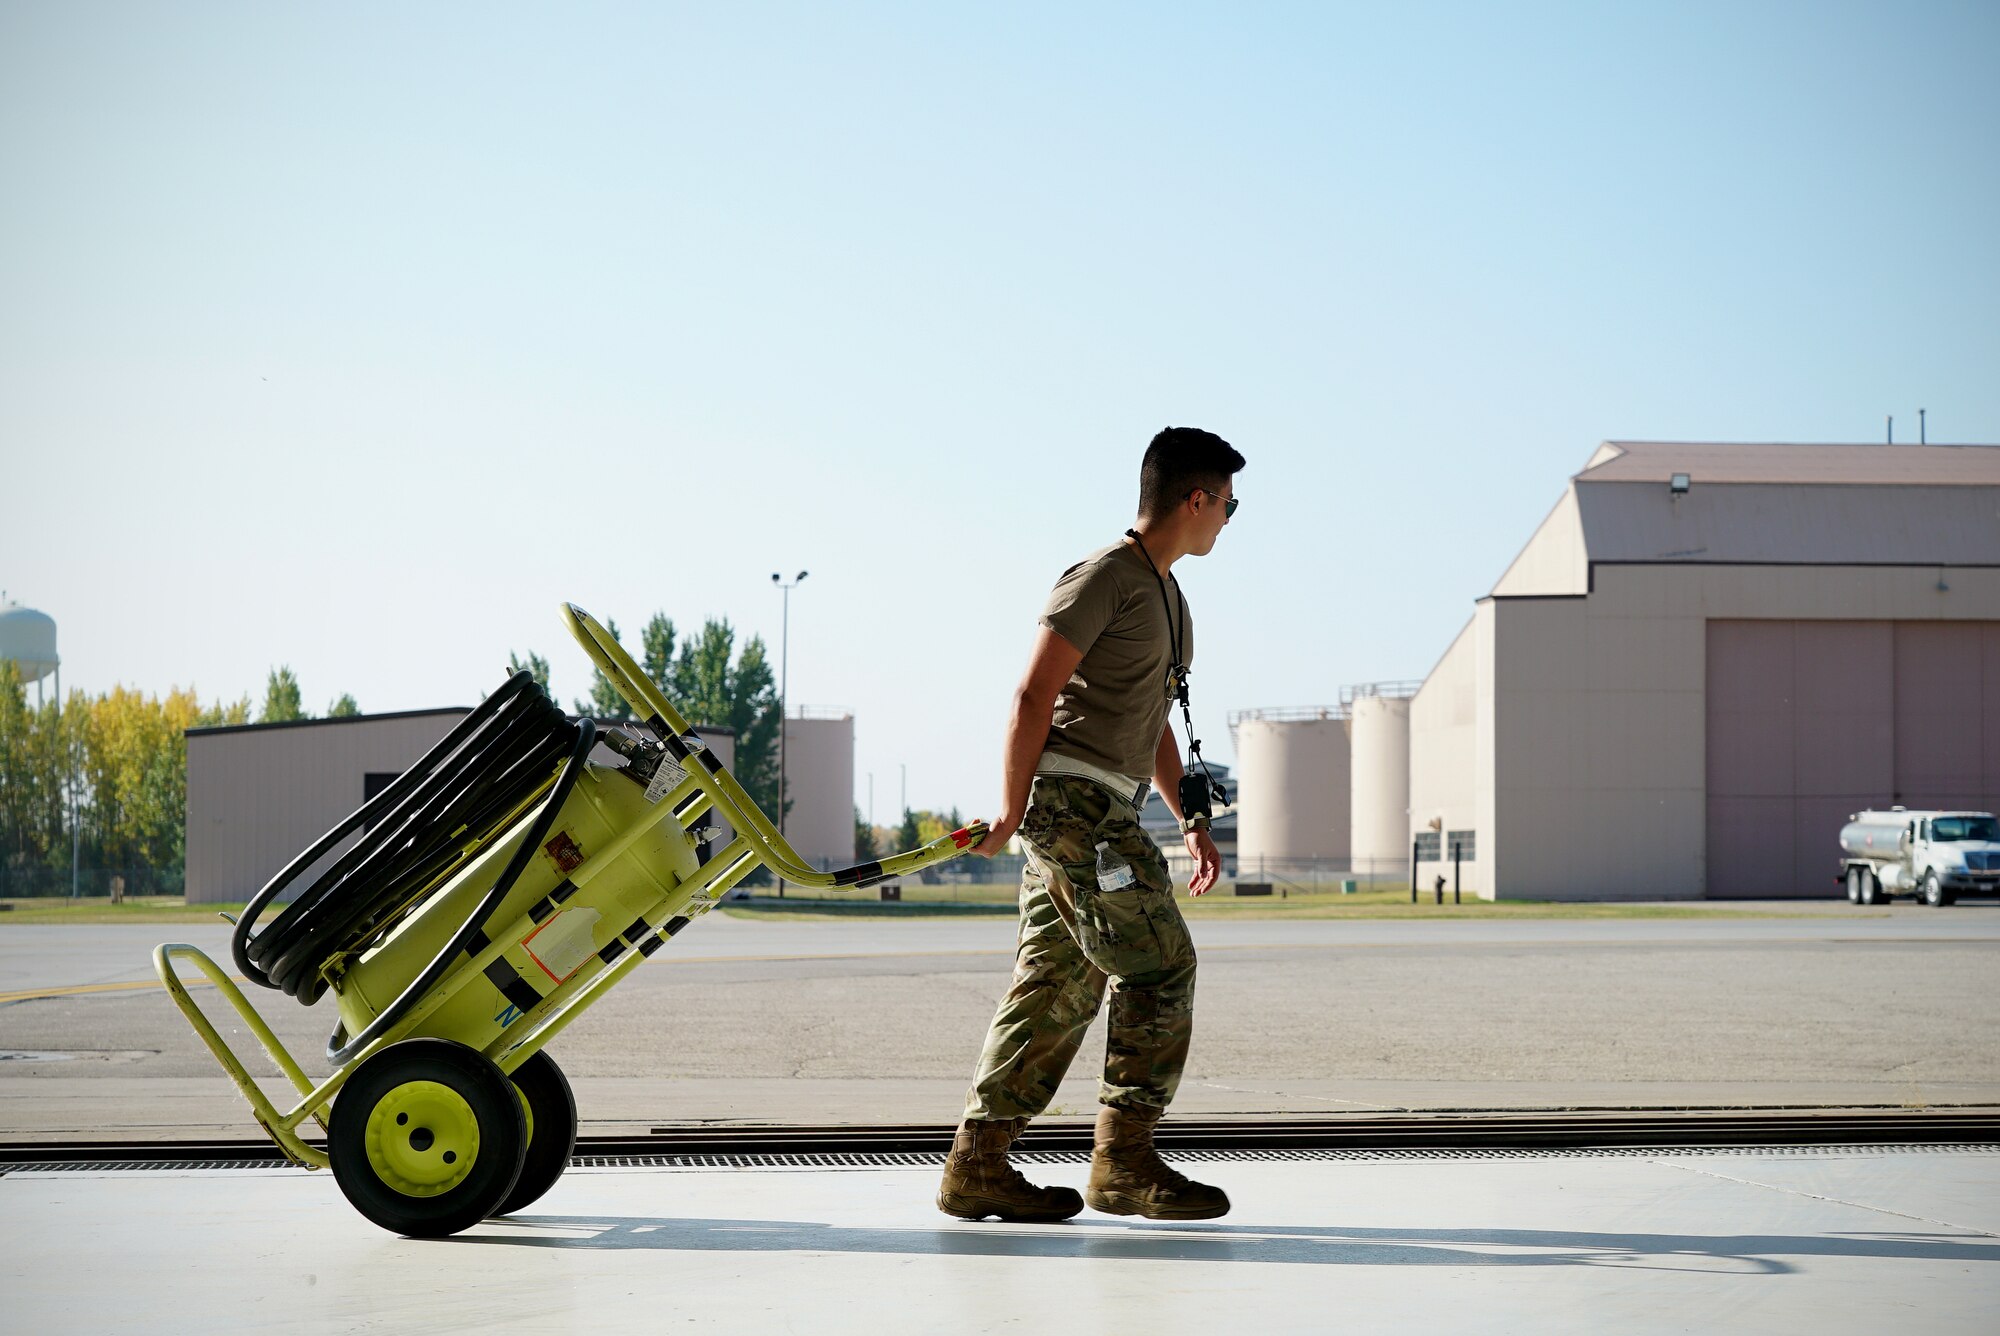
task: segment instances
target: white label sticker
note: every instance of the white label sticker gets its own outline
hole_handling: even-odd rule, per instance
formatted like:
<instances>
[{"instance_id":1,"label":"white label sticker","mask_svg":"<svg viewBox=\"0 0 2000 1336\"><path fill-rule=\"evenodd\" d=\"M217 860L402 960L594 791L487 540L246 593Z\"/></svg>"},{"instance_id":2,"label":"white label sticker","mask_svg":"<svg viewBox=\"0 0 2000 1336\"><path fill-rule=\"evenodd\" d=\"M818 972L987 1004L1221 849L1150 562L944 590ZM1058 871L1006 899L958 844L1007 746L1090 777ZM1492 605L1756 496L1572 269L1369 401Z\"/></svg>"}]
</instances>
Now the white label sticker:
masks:
<instances>
[{"instance_id":1,"label":"white label sticker","mask_svg":"<svg viewBox=\"0 0 2000 1336\"><path fill-rule=\"evenodd\" d=\"M592 930L602 916L593 908L585 907L561 910L522 941L522 947L551 978L560 983L576 972L596 951Z\"/></svg>"},{"instance_id":2,"label":"white label sticker","mask_svg":"<svg viewBox=\"0 0 2000 1336\"><path fill-rule=\"evenodd\" d=\"M649 803L657 803L668 793L679 786L687 777L687 771L678 766L671 757L662 756L659 765L646 789L646 797Z\"/></svg>"}]
</instances>

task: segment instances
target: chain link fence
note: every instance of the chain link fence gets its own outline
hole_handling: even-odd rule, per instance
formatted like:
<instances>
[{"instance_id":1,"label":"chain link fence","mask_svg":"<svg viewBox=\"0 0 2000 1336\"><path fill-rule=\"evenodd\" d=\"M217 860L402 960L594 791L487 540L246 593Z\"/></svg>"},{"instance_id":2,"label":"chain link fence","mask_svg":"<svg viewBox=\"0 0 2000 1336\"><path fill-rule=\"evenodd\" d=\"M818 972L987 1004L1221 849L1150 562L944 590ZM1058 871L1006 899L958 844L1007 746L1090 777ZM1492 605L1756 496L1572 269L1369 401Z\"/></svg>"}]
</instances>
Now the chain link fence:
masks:
<instances>
[{"instance_id":1,"label":"chain link fence","mask_svg":"<svg viewBox=\"0 0 2000 1336\"><path fill-rule=\"evenodd\" d=\"M1256 858L1241 860L1225 857L1219 885L1225 894L1238 884L1268 888L1268 893L1292 895L1393 890L1406 891L1410 882L1408 859ZM989 859L966 857L898 880L892 887L874 886L850 891L813 891L789 885L785 891L786 898L849 901L888 899L933 903L1012 903L1026 858L1018 854L1000 854ZM1180 845L1163 843L1162 850L1175 883L1185 886L1194 872L1193 861ZM775 894L769 881L760 886L746 883L747 894L761 898Z\"/></svg>"},{"instance_id":2,"label":"chain link fence","mask_svg":"<svg viewBox=\"0 0 2000 1336\"><path fill-rule=\"evenodd\" d=\"M79 868L75 876L66 868L0 866L0 899L46 899L71 897L102 898L180 896L186 892L184 867Z\"/></svg>"},{"instance_id":3,"label":"chain link fence","mask_svg":"<svg viewBox=\"0 0 2000 1336\"><path fill-rule=\"evenodd\" d=\"M1277 858L1258 855L1247 858L1225 857L1222 880L1227 883L1261 884L1284 889L1292 893L1327 893L1407 888L1409 876L1408 858L1365 860L1346 858ZM1177 881L1185 881L1193 872L1193 860L1179 847L1163 847L1168 866Z\"/></svg>"}]
</instances>

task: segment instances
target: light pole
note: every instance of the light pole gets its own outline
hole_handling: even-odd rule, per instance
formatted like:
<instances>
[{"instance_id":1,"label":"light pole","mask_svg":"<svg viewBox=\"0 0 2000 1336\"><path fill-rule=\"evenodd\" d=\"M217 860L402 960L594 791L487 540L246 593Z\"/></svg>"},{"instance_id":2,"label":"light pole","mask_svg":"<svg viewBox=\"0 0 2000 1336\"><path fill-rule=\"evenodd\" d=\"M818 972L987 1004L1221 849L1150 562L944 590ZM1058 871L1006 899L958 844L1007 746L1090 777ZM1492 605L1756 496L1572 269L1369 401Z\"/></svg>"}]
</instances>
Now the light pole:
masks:
<instances>
[{"instance_id":1,"label":"light pole","mask_svg":"<svg viewBox=\"0 0 2000 1336\"><path fill-rule=\"evenodd\" d=\"M794 580L786 583L778 573L772 573L771 580L782 592L780 710L780 781L777 797L779 830L782 837L785 831L787 802L786 791L786 739L788 708L788 630L789 592L808 577L808 571L800 570ZM778 896L782 899L785 885L783 876L777 878Z\"/></svg>"}]
</instances>

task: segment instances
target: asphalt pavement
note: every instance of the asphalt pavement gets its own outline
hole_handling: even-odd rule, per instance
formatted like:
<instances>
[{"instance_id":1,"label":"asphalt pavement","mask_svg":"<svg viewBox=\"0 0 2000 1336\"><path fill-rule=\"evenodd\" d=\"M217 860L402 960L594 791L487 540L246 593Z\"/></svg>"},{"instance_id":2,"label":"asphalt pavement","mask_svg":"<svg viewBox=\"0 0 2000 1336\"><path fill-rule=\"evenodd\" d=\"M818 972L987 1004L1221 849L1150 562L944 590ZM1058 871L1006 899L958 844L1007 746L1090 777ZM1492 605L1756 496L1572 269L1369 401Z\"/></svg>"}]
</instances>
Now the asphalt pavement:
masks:
<instances>
[{"instance_id":1,"label":"asphalt pavement","mask_svg":"<svg viewBox=\"0 0 2000 1336\"><path fill-rule=\"evenodd\" d=\"M1195 1046L1176 1108L1198 1114L1324 1113L1342 1109L2000 1103L2000 911L1985 907L1777 918L1566 920L1193 920L1202 957ZM756 920L709 915L580 1018L550 1050L577 1084L585 1119L602 1131L692 1120L942 1122L954 1116L988 1019L1009 975L1014 927L1009 919ZM159 940L188 940L226 961L226 924L0 927L0 999L0 1060L0 1136L212 1134L248 1128L247 1111L152 977L149 952ZM310 1070L317 1070L333 1012L252 988L251 998ZM1104 1041L1101 1016L1055 1105L1058 1114L1088 1116ZM233 1027L255 1070L274 1072L239 1024Z\"/></svg>"}]
</instances>

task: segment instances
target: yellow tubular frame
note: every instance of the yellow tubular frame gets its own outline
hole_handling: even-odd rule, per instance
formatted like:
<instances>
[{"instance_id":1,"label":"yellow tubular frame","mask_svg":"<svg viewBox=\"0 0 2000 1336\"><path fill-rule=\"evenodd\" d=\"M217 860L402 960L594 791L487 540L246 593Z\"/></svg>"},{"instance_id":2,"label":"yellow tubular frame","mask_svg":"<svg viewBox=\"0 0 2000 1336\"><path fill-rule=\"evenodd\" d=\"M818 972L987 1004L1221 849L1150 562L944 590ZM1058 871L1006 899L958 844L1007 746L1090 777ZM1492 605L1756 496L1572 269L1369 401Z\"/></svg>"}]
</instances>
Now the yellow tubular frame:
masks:
<instances>
[{"instance_id":1,"label":"yellow tubular frame","mask_svg":"<svg viewBox=\"0 0 2000 1336\"><path fill-rule=\"evenodd\" d=\"M228 1044L202 1012L175 971L173 962L178 958L190 959L226 998L305 1099L311 1100L314 1085L259 1015L250 1006L229 975L200 949L185 943L166 943L155 948L152 961L169 994L254 1110L257 1120L289 1159L310 1169L328 1168L330 1162L325 1152L302 1141L295 1129L299 1120L318 1109L319 1104L301 1104L297 1120L280 1115Z\"/></svg>"},{"instance_id":2,"label":"yellow tubular frame","mask_svg":"<svg viewBox=\"0 0 2000 1336\"><path fill-rule=\"evenodd\" d=\"M748 839L762 861L786 880L803 886L834 890L850 889L851 884L808 867L731 774L719 767L711 771L697 762L689 773L731 825ZM693 729L619 644L585 610L566 602L562 608L571 632L621 696L652 723L656 721L678 738L687 736ZM961 832L953 832L924 846L880 861L879 877L907 875L952 857L985 837L986 823L972 822Z\"/></svg>"},{"instance_id":3,"label":"yellow tubular frame","mask_svg":"<svg viewBox=\"0 0 2000 1336\"><path fill-rule=\"evenodd\" d=\"M311 1170L329 1167L327 1152L303 1140L298 1130L310 1117L325 1127L328 1105L351 1074L374 1054L405 1037L506 950L531 923L524 915L511 931L493 933L489 946L446 978L402 1020L316 1086L251 1005L226 971L200 949L185 943L162 943L153 953L154 967L169 995L248 1102L260 1124L290 1160ZM669 897L681 906L680 924L701 913L758 867L769 866L788 882L831 890L853 889L854 880L810 869L728 771L690 756L687 779L661 800L684 832L713 809L737 831L735 839L696 871L692 893ZM510 1074L565 1027L575 1016L648 957L634 943L614 964L573 976L489 1045L484 1054ZM692 727L622 649L585 610L566 603L563 614L573 635L620 694L654 727L691 741ZM299 1103L281 1113L190 994L175 966L180 960L191 961L218 990L300 1094ZM867 872L867 880L906 875L955 857L986 836L986 823L976 822L923 846L882 860ZM659 822L641 820L589 856L569 876L581 888ZM525 820L546 800L546 792L518 815ZM666 923L651 923L653 931L668 936Z\"/></svg>"}]
</instances>

